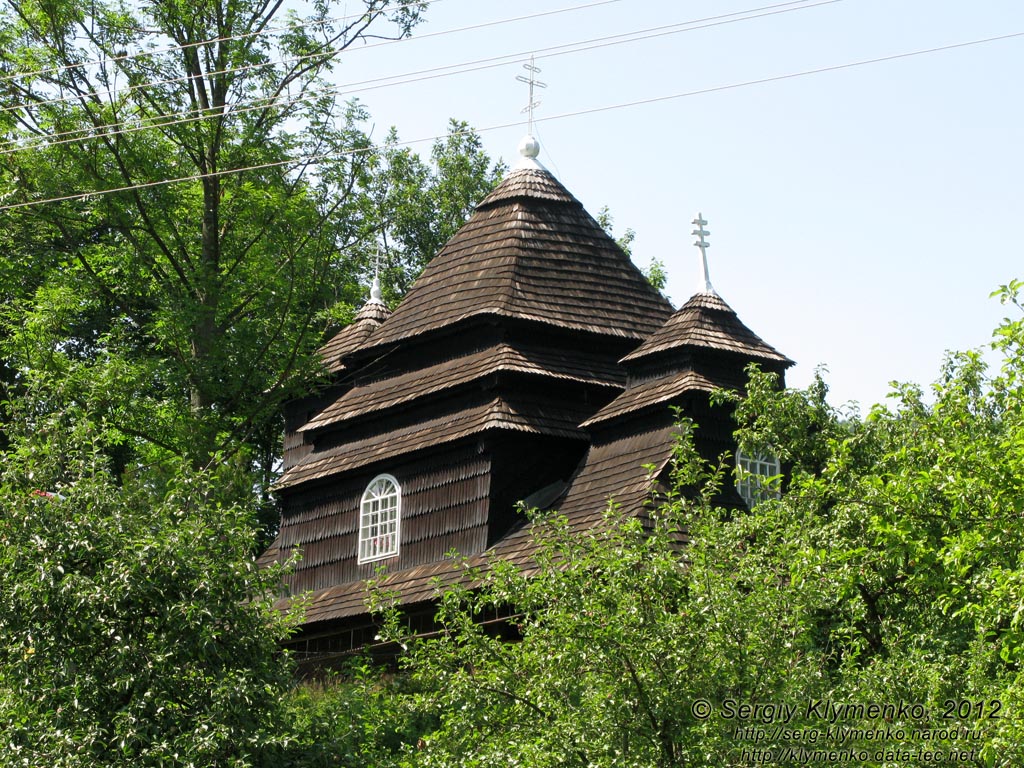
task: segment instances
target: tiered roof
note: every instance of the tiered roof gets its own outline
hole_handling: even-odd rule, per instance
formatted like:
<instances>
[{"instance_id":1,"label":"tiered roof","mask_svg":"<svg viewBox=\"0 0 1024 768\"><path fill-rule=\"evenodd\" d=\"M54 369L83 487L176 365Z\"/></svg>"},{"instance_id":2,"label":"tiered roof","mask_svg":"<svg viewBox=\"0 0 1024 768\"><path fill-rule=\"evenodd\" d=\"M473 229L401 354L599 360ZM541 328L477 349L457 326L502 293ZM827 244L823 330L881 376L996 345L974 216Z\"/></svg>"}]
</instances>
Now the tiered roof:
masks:
<instances>
[{"instance_id":1,"label":"tiered roof","mask_svg":"<svg viewBox=\"0 0 1024 768\"><path fill-rule=\"evenodd\" d=\"M644 374L633 376L625 391L580 426L587 428L676 400L688 392L711 392L718 388L744 389L746 381L745 366L753 361L771 369L782 370L791 365L791 361L765 342L740 321L734 310L716 293L708 291L695 294L642 344L619 361L631 371Z\"/></svg>"},{"instance_id":2,"label":"tiered roof","mask_svg":"<svg viewBox=\"0 0 1024 768\"><path fill-rule=\"evenodd\" d=\"M358 312L352 322L341 330L319 349L319 354L330 373L335 374L345 370L346 366L342 361L344 357L362 346L373 332L386 320L390 317L391 312L380 298L379 283L375 277L374 287L371 291L371 297Z\"/></svg>"},{"instance_id":3,"label":"tiered roof","mask_svg":"<svg viewBox=\"0 0 1024 768\"><path fill-rule=\"evenodd\" d=\"M357 386L340 397L299 430L305 432L316 431L442 392L503 371L542 375L560 379L622 388L625 384L625 373L620 367L596 353L579 350L553 350L537 344L511 344L507 342L498 342L480 349L448 357L433 364L394 375L363 379Z\"/></svg>"},{"instance_id":4,"label":"tiered roof","mask_svg":"<svg viewBox=\"0 0 1024 768\"><path fill-rule=\"evenodd\" d=\"M275 487L280 491L308 481L317 480L416 451L443 445L493 429L499 429L583 440L586 434L578 426L590 411L586 406L553 408L542 400L526 395L490 399L483 403L467 400L454 409L449 405L446 411L435 417L405 425L390 427L386 431L328 449L311 453L286 471Z\"/></svg>"},{"instance_id":5,"label":"tiered roof","mask_svg":"<svg viewBox=\"0 0 1024 768\"><path fill-rule=\"evenodd\" d=\"M308 437L345 429L350 422L374 419L382 428L333 448L313 450L287 468L277 487L281 490L394 456L457 440L489 429L508 429L585 440L579 425L598 405L559 404L518 393L502 393L483 402L471 394L495 374L510 373L611 388L609 396L625 386L624 370L615 362L620 353L652 333L671 315L671 305L652 287L624 253L579 203L546 169L536 164L514 170L480 203L467 222L428 265L395 311L390 314L375 295L351 324L320 350L332 372L348 372L350 385L297 430ZM521 331L468 349L457 334L470 326L490 323L519 327ZM412 350L425 359L416 365L394 367L385 361L408 357Z\"/></svg>"}]
</instances>

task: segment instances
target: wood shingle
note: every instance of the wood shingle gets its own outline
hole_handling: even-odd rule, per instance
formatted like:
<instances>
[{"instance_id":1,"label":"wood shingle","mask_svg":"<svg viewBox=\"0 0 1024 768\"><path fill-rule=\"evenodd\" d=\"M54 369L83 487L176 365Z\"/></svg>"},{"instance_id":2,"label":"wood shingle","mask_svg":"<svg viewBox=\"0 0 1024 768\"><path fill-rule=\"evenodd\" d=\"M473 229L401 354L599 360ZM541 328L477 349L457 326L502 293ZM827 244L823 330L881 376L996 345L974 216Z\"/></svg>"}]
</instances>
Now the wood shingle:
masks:
<instances>
[{"instance_id":1,"label":"wood shingle","mask_svg":"<svg viewBox=\"0 0 1024 768\"><path fill-rule=\"evenodd\" d=\"M366 302L349 325L343 328L317 351L330 373L338 373L346 369L342 359L363 345L375 329L390 316L391 312L381 301L371 300Z\"/></svg>"},{"instance_id":2,"label":"wood shingle","mask_svg":"<svg viewBox=\"0 0 1024 768\"><path fill-rule=\"evenodd\" d=\"M369 415L501 372L516 372L620 388L626 384L623 370L603 356L579 350L554 350L535 345L517 345L498 343L482 349L442 360L434 364L383 378L369 377L367 381L357 380L354 386L299 430L305 432L321 430L348 420Z\"/></svg>"},{"instance_id":3,"label":"wood shingle","mask_svg":"<svg viewBox=\"0 0 1024 768\"><path fill-rule=\"evenodd\" d=\"M740 321L734 310L715 293L698 293L693 296L656 331L635 350L623 358L623 363L650 357L657 353L675 349L688 348L708 349L734 353L757 360L763 360L790 366L793 362L761 339Z\"/></svg>"},{"instance_id":4,"label":"wood shingle","mask_svg":"<svg viewBox=\"0 0 1024 768\"><path fill-rule=\"evenodd\" d=\"M661 326L671 313L671 307L576 200L545 170L516 169L479 206L467 222L428 265L394 313L366 342L366 349L392 344L444 328L475 316L488 315L532 321L584 332L641 340Z\"/></svg>"}]
</instances>

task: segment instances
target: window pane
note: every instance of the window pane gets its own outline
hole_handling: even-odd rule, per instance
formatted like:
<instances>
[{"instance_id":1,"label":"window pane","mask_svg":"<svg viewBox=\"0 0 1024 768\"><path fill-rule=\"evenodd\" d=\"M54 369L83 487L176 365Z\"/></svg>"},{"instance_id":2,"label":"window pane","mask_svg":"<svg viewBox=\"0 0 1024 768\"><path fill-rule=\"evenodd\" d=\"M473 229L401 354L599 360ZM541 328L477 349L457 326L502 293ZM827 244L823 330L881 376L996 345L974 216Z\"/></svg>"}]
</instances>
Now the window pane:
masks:
<instances>
[{"instance_id":1,"label":"window pane","mask_svg":"<svg viewBox=\"0 0 1024 768\"><path fill-rule=\"evenodd\" d=\"M751 456L737 450L736 459L738 469L736 487L737 491L749 507L766 499L777 498L779 494L767 480L780 474L780 465L777 457L760 454Z\"/></svg>"},{"instance_id":2,"label":"window pane","mask_svg":"<svg viewBox=\"0 0 1024 768\"><path fill-rule=\"evenodd\" d=\"M394 556L398 554L399 544L400 498L400 489L395 479L389 475L382 475L371 481L363 495L361 503L358 555L359 562Z\"/></svg>"}]
</instances>

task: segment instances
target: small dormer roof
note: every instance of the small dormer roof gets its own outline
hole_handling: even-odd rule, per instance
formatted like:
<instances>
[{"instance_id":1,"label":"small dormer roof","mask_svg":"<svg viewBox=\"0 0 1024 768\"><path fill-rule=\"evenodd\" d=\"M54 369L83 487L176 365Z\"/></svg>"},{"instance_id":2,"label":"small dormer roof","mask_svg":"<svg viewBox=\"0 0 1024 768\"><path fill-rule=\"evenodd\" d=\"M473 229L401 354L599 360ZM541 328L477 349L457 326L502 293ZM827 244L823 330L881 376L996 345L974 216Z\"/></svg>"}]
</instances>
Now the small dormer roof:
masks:
<instances>
[{"instance_id":1,"label":"small dormer roof","mask_svg":"<svg viewBox=\"0 0 1024 768\"><path fill-rule=\"evenodd\" d=\"M390 316L391 312L380 298L379 285L375 277L375 289L371 289L371 297L358 312L351 323L342 329L319 349L318 352L330 373L338 373L347 369L341 359L362 346L374 331Z\"/></svg>"}]
</instances>

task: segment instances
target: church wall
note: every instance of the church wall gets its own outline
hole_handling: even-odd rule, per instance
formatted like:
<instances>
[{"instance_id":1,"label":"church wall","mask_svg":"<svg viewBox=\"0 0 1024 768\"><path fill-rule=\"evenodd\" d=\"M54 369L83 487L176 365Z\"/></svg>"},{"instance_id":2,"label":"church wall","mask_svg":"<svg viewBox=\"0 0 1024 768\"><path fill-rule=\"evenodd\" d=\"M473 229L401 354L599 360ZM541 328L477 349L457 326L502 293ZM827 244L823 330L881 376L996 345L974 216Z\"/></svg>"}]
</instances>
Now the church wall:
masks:
<instances>
[{"instance_id":1,"label":"church wall","mask_svg":"<svg viewBox=\"0 0 1024 768\"><path fill-rule=\"evenodd\" d=\"M518 503L547 487L552 487L552 493L558 494L565 490L551 486L560 482L567 485L586 453L587 443L582 440L572 440L529 434L506 434L491 438L494 463L490 508L488 545L493 544L524 519L517 507Z\"/></svg>"},{"instance_id":2,"label":"church wall","mask_svg":"<svg viewBox=\"0 0 1024 768\"><path fill-rule=\"evenodd\" d=\"M479 451L476 441L440 453L378 464L347 475L331 478L329 482L284 497L280 545L284 558L295 546L301 550L302 559L288 580L289 591L296 595L309 590L318 590L342 583L372 578L381 565L390 572L442 560L452 548L467 556L483 552L487 539L487 515L490 490L491 456ZM402 489L399 555L395 557L359 564L357 558L359 511L361 498L368 484L381 472L394 476Z\"/></svg>"},{"instance_id":3,"label":"church wall","mask_svg":"<svg viewBox=\"0 0 1024 768\"><path fill-rule=\"evenodd\" d=\"M284 411L283 462L283 470L287 470L313 451L313 446L304 433L297 431L317 413L336 398L347 387L331 386L324 391L294 400L286 405Z\"/></svg>"}]
</instances>

